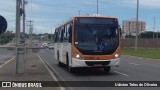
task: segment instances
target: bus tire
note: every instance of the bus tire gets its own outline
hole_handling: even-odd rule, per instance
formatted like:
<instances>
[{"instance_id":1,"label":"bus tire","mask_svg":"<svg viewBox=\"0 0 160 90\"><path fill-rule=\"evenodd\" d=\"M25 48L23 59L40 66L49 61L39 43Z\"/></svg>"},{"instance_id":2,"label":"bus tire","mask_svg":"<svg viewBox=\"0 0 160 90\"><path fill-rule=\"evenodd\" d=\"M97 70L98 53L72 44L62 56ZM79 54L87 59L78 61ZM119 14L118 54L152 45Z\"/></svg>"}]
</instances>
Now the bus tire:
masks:
<instances>
[{"instance_id":1,"label":"bus tire","mask_svg":"<svg viewBox=\"0 0 160 90\"><path fill-rule=\"evenodd\" d=\"M104 71L105 73L109 73L111 69L111 67L109 65L108 67L104 67Z\"/></svg>"},{"instance_id":2,"label":"bus tire","mask_svg":"<svg viewBox=\"0 0 160 90\"><path fill-rule=\"evenodd\" d=\"M68 68L69 66L69 60L68 53L66 53L66 64Z\"/></svg>"},{"instance_id":3,"label":"bus tire","mask_svg":"<svg viewBox=\"0 0 160 90\"><path fill-rule=\"evenodd\" d=\"M66 53L66 62L68 69L70 73L74 73L75 72L75 68L71 67L69 64L69 60L68 53Z\"/></svg>"},{"instance_id":4,"label":"bus tire","mask_svg":"<svg viewBox=\"0 0 160 90\"><path fill-rule=\"evenodd\" d=\"M59 57L59 52L57 52L57 56L58 62L58 66L60 66L60 67L64 65L60 62Z\"/></svg>"},{"instance_id":5,"label":"bus tire","mask_svg":"<svg viewBox=\"0 0 160 90\"><path fill-rule=\"evenodd\" d=\"M75 73L76 69L70 66L68 68L70 73Z\"/></svg>"},{"instance_id":6,"label":"bus tire","mask_svg":"<svg viewBox=\"0 0 160 90\"><path fill-rule=\"evenodd\" d=\"M62 67L63 65L64 64L59 61L58 64L59 67Z\"/></svg>"}]
</instances>

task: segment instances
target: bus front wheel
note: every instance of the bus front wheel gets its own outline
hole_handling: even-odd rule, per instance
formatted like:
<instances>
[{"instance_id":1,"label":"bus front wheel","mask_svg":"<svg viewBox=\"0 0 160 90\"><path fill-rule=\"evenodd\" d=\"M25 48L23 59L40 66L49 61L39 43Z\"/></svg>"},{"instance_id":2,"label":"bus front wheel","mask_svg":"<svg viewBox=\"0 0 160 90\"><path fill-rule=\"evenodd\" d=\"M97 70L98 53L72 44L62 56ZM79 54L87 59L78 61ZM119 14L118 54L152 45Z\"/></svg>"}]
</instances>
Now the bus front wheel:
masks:
<instances>
[{"instance_id":1,"label":"bus front wheel","mask_svg":"<svg viewBox=\"0 0 160 90\"><path fill-rule=\"evenodd\" d=\"M75 68L74 68L69 65L69 61L68 52L66 55L66 61L69 72L74 73L75 72Z\"/></svg>"},{"instance_id":2,"label":"bus front wheel","mask_svg":"<svg viewBox=\"0 0 160 90\"><path fill-rule=\"evenodd\" d=\"M108 67L104 67L104 72L109 73L111 69L111 67L109 65Z\"/></svg>"}]
</instances>

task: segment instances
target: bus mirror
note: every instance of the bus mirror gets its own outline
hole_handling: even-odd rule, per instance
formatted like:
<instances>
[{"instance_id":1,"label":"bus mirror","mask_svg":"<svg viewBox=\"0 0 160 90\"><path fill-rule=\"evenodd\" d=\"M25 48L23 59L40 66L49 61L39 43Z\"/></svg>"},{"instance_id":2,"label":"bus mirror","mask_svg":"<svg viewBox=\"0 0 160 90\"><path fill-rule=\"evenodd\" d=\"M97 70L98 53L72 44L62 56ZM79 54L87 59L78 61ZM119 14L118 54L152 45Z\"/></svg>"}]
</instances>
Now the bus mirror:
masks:
<instances>
[{"instance_id":1,"label":"bus mirror","mask_svg":"<svg viewBox=\"0 0 160 90\"><path fill-rule=\"evenodd\" d=\"M120 36L122 36L122 30L120 26L119 24Z\"/></svg>"},{"instance_id":2,"label":"bus mirror","mask_svg":"<svg viewBox=\"0 0 160 90\"><path fill-rule=\"evenodd\" d=\"M122 36L122 29L120 27L120 36Z\"/></svg>"}]
</instances>

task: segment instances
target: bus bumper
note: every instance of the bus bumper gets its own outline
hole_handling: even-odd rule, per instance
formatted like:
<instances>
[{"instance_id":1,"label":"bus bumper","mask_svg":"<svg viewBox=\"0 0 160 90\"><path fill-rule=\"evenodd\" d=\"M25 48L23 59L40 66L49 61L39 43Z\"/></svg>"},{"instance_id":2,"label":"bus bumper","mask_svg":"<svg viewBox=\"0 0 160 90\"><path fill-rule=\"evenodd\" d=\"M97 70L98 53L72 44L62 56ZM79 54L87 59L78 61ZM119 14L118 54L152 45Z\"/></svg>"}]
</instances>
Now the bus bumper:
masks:
<instances>
[{"instance_id":1,"label":"bus bumper","mask_svg":"<svg viewBox=\"0 0 160 90\"><path fill-rule=\"evenodd\" d=\"M72 58L71 67L103 67L110 66L114 66L118 67L120 64L120 58L113 59L109 60L82 60L74 58ZM108 64L103 64L106 63ZM88 64L89 63L91 64Z\"/></svg>"}]
</instances>

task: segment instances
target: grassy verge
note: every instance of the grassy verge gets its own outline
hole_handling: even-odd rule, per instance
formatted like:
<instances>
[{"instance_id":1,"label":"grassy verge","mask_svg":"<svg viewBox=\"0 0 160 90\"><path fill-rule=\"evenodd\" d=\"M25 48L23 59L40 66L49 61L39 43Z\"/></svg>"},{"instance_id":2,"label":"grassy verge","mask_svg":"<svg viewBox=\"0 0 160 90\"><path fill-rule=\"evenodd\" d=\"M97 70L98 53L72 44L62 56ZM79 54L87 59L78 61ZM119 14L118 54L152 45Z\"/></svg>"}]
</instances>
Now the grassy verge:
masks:
<instances>
[{"instance_id":1,"label":"grassy verge","mask_svg":"<svg viewBox=\"0 0 160 90\"><path fill-rule=\"evenodd\" d=\"M148 49L144 48L146 49L140 49L140 47L137 51L137 52L133 49L135 48L122 48L122 54L124 55L128 55L142 57L151 58L156 59L160 59L160 49Z\"/></svg>"}]
</instances>

